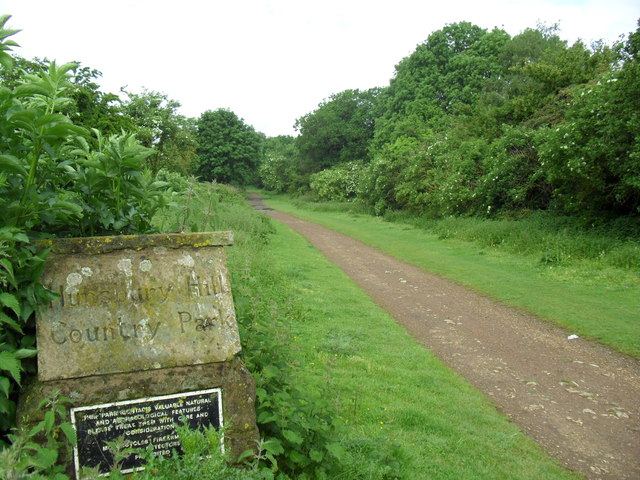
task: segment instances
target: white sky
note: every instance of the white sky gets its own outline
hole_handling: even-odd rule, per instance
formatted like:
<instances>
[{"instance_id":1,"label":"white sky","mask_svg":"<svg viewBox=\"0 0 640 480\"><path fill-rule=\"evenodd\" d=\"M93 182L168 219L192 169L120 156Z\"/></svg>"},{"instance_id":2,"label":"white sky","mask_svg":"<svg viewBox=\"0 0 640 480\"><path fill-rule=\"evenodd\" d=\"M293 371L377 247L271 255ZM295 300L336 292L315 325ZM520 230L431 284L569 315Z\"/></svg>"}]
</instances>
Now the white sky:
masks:
<instances>
[{"instance_id":1,"label":"white sky","mask_svg":"<svg viewBox=\"0 0 640 480\"><path fill-rule=\"evenodd\" d=\"M454 22L469 21L485 28L501 27L513 35L542 21L547 24L560 23L561 37L573 43L579 37L588 44L600 38L610 43L635 30L640 11L638 0L326 0L200 0L167 1L162 0L0 0L0 14L11 14L8 27L23 30L12 38L22 46L14 52L26 58L45 57L62 63L76 60L103 73L100 83L104 91L118 92L122 85L137 93L143 87L164 93L182 104L181 114L196 118L205 110L228 108L266 135L295 134L293 126L296 119L314 110L323 99L346 89L363 89L388 85L396 64L408 55L434 31Z\"/></svg>"}]
</instances>

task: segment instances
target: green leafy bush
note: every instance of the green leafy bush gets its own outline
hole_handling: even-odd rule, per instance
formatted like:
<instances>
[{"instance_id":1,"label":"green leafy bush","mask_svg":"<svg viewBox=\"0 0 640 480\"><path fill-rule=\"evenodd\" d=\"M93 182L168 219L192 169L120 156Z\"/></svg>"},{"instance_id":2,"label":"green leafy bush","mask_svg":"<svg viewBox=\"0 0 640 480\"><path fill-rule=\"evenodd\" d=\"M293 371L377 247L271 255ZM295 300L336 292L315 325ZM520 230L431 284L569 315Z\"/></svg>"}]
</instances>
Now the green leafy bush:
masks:
<instances>
[{"instance_id":1,"label":"green leafy bush","mask_svg":"<svg viewBox=\"0 0 640 480\"><path fill-rule=\"evenodd\" d=\"M96 132L97 139L93 146L86 130L74 124L66 114L74 102L70 95L75 62L61 65L52 62L39 70L30 72L15 72L16 83L11 89L0 84L0 208L3 212L0 229L0 447L13 439L8 434L15 425L16 401L24 374L35 373L35 322L34 313L38 307L55 297L38 282L48 251L38 251L33 243L34 239L50 236L75 236L148 232L152 230L151 216L165 204L165 183L155 181L151 175L143 170L144 160L152 151L138 144L132 135L125 133L105 138ZM7 39L17 31L4 28L10 16L1 16L0 22L0 59L4 69L16 68L9 52L16 43Z\"/></svg>"},{"instance_id":2,"label":"green leafy bush","mask_svg":"<svg viewBox=\"0 0 640 480\"><path fill-rule=\"evenodd\" d=\"M144 470L133 475L133 479L140 480L166 479L181 480L269 480L275 477L270 470L258 467L257 461L252 467L242 468L232 466L230 457L223 451L222 433L211 427L200 430L192 430L184 426L176 426L183 454L179 455L174 451L171 457L156 456L152 447L139 453L146 463ZM116 479L125 477L114 471L109 477Z\"/></svg>"},{"instance_id":3,"label":"green leafy bush","mask_svg":"<svg viewBox=\"0 0 640 480\"><path fill-rule=\"evenodd\" d=\"M264 450L277 461L278 470L294 478L324 478L339 467L343 452L341 445L336 440L338 426L336 410L323 389L308 384L296 374L295 352L292 348L293 333L289 332L282 319L287 317L304 315L290 297L286 279L274 275L270 265L270 259L262 257L259 250L246 250L231 254L232 277L244 354L248 367L256 379L257 391L256 413L260 432L266 441Z\"/></svg>"},{"instance_id":4,"label":"green leafy bush","mask_svg":"<svg viewBox=\"0 0 640 480\"><path fill-rule=\"evenodd\" d=\"M548 206L551 194L551 187L546 181L545 174L537 155L534 131L525 127L507 127L503 135L494 141L482 162L483 173L479 179L477 186L472 195L479 200L474 213L483 214L489 214L506 210L516 210L525 208L544 209Z\"/></svg>"},{"instance_id":5,"label":"green leafy bush","mask_svg":"<svg viewBox=\"0 0 640 480\"><path fill-rule=\"evenodd\" d=\"M349 200L355 198L359 187L360 178L360 174L363 167L362 162L347 162L311 175L310 180L310 189L317 195L320 200Z\"/></svg>"},{"instance_id":6,"label":"green leafy bush","mask_svg":"<svg viewBox=\"0 0 640 480\"><path fill-rule=\"evenodd\" d=\"M549 182L556 187L554 195L560 202L560 207L572 213L601 214L602 210L620 214L640 214L640 89L640 29L630 36L623 50L624 65L620 70L604 73L589 83L570 90L565 122L557 126L544 129L539 133L538 140L541 162L545 167Z\"/></svg>"},{"instance_id":7,"label":"green leafy bush","mask_svg":"<svg viewBox=\"0 0 640 480\"><path fill-rule=\"evenodd\" d=\"M74 428L67 420L66 404L70 402L68 398L55 395L51 397L43 399L37 408L45 410L44 419L28 431L21 431L9 435L10 445L0 451L0 477L7 480L17 480L24 479L43 480L47 479L58 480L68 480L68 476L64 473L65 467L58 460L60 451L76 443L76 436Z\"/></svg>"}]
</instances>

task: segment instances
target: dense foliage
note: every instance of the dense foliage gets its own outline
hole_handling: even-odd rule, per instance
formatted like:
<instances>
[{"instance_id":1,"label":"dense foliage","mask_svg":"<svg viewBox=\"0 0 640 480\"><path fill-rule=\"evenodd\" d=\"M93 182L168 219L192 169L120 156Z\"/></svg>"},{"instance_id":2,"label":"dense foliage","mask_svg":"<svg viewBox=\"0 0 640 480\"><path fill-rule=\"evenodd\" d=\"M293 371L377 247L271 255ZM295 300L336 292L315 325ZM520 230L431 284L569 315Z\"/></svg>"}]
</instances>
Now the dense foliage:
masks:
<instances>
[{"instance_id":1,"label":"dense foliage","mask_svg":"<svg viewBox=\"0 0 640 480\"><path fill-rule=\"evenodd\" d=\"M234 113L225 109L219 109L214 111L205 111L198 120L197 128L198 154L200 158L200 165L198 169L198 175L204 180L239 185L246 185L255 180L261 154L262 137Z\"/></svg>"},{"instance_id":2,"label":"dense foliage","mask_svg":"<svg viewBox=\"0 0 640 480\"><path fill-rule=\"evenodd\" d=\"M8 433L15 423L16 402L23 376L34 372L33 358L35 354L34 313L40 304L51 300L54 296L38 283L48 251L37 251L33 240L51 235L72 236L108 234L143 233L153 230L150 219L165 203L166 184L155 180L144 168L145 161L153 152L139 144L131 133L103 136L97 129L92 132L74 123L71 118L79 110L72 94L78 92L74 74L77 64L37 63L37 67L15 71L24 62L14 62L9 52L15 43L7 39L17 31L4 28L8 17L0 17L0 49L4 78L14 78L0 85L0 208L3 212L0 231L0 446L6 443Z\"/></svg>"},{"instance_id":3,"label":"dense foliage","mask_svg":"<svg viewBox=\"0 0 640 480\"><path fill-rule=\"evenodd\" d=\"M334 95L296 123L300 135L295 139L296 155L286 163L268 160L262 169L264 187L279 191L300 192L302 185L323 200L360 200L378 214L393 210L407 210L424 216L471 215L490 216L503 211L548 210L582 216L590 219L640 215L640 157L638 152L640 97L640 76L638 70L638 30L625 42L610 47L598 42L589 47L580 42L570 45L559 37L556 27L539 26L512 37L501 29L486 30L464 21L433 32L413 53L399 62L389 86L366 93L350 90ZM275 171L280 175L277 182L273 180Z\"/></svg>"},{"instance_id":4,"label":"dense foliage","mask_svg":"<svg viewBox=\"0 0 640 480\"><path fill-rule=\"evenodd\" d=\"M322 102L315 111L297 120L296 128L300 133L296 140L297 147L300 157L299 169L304 173L312 173L349 161L363 161L369 158L369 143L374 136L375 118L379 115L378 98L380 89L373 89L368 91L348 90L331 96L329 100Z\"/></svg>"},{"instance_id":5,"label":"dense foliage","mask_svg":"<svg viewBox=\"0 0 640 480\"><path fill-rule=\"evenodd\" d=\"M292 192L304 187L305 183L304 176L298 173L297 169L298 163L297 158L297 150L295 144L295 138L291 136L278 136L266 138L264 145L264 154L263 159L259 167L259 184L268 190L280 193L287 192Z\"/></svg>"}]
</instances>

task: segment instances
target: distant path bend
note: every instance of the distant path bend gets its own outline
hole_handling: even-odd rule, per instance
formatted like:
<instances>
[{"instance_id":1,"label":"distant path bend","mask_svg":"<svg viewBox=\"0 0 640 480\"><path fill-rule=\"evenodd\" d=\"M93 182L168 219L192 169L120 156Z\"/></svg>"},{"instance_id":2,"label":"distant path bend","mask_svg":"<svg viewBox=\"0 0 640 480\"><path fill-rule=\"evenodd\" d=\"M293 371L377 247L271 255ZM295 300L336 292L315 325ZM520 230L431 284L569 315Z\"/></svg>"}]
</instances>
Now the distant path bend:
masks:
<instances>
[{"instance_id":1,"label":"distant path bend","mask_svg":"<svg viewBox=\"0 0 640 480\"><path fill-rule=\"evenodd\" d=\"M307 221L265 208L258 195L252 194L248 201L257 209L296 230L367 292L375 302L388 311L411 335L485 394L527 434L564 465L583 474L590 479L640 479L640 361L621 355L595 343L579 339L569 340L565 331L489 299L454 283L387 255L352 238Z\"/></svg>"}]
</instances>

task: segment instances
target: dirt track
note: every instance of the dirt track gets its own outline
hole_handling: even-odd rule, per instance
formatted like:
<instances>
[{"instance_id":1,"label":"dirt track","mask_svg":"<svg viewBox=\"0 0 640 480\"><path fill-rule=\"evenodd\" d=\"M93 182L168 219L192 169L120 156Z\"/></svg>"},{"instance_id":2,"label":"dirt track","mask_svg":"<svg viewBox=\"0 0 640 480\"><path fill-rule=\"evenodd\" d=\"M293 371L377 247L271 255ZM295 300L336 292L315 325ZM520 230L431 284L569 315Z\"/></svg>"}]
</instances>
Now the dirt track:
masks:
<instances>
[{"instance_id":1,"label":"dirt track","mask_svg":"<svg viewBox=\"0 0 640 480\"><path fill-rule=\"evenodd\" d=\"M567 332L500 304L458 285L391 257L356 240L318 225L263 207L258 197L254 195L249 200L253 206L301 233L332 262L344 271L418 340L485 394L526 433L568 468L578 471L591 479L640 479L640 361L613 352L597 344L580 339L568 339Z\"/></svg>"}]
</instances>

